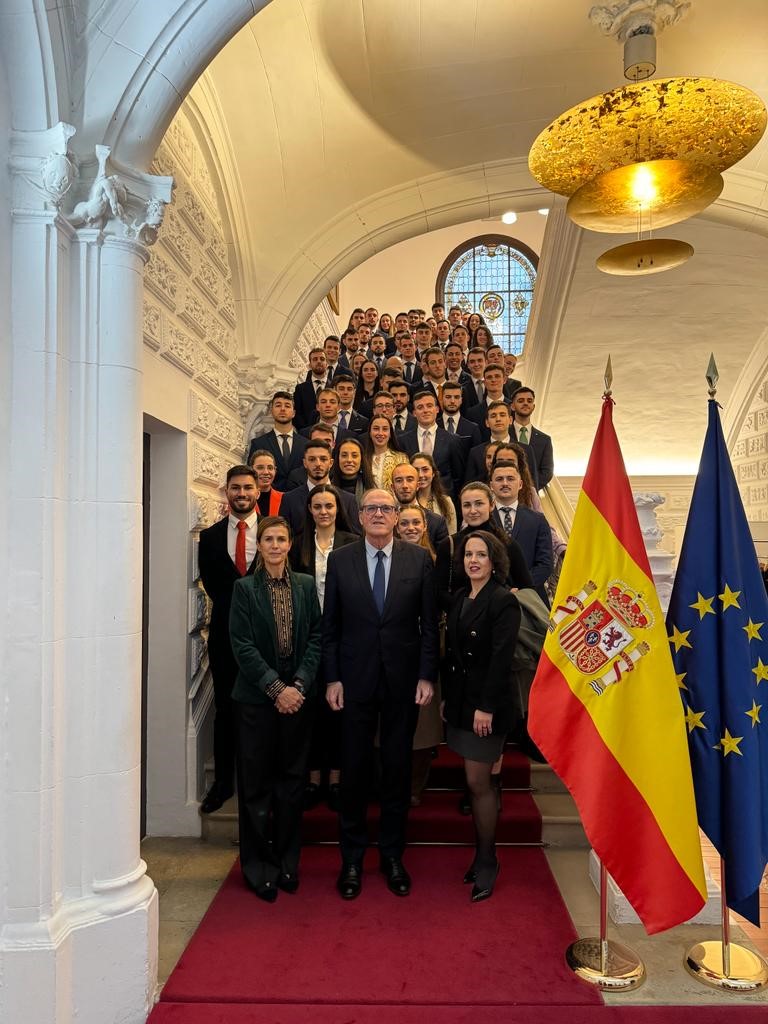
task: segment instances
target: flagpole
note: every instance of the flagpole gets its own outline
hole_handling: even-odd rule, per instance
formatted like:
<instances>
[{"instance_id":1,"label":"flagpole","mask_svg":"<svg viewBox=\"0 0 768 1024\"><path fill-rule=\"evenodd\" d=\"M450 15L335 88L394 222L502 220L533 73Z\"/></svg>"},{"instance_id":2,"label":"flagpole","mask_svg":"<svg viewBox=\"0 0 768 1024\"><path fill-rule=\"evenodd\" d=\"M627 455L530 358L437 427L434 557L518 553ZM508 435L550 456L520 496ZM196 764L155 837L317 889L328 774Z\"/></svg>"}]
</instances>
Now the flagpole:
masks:
<instances>
[{"instance_id":1,"label":"flagpole","mask_svg":"<svg viewBox=\"0 0 768 1024\"><path fill-rule=\"evenodd\" d=\"M726 878L726 861L721 855L720 862L721 917L721 938L720 942L712 940L699 943L689 948L684 961L687 972L702 983L721 990L742 993L754 993L768 986L768 963L756 953L739 944L730 942L730 924ZM719 375L713 353L711 354L706 374L709 398L715 400Z\"/></svg>"},{"instance_id":2,"label":"flagpole","mask_svg":"<svg viewBox=\"0 0 768 1024\"><path fill-rule=\"evenodd\" d=\"M582 980L604 991L619 992L637 989L646 979L645 965L632 948L607 938L608 910L607 906L608 880L607 870L601 860L600 867L600 911L599 939L591 937L579 939L566 949L566 962L573 973Z\"/></svg>"}]
</instances>

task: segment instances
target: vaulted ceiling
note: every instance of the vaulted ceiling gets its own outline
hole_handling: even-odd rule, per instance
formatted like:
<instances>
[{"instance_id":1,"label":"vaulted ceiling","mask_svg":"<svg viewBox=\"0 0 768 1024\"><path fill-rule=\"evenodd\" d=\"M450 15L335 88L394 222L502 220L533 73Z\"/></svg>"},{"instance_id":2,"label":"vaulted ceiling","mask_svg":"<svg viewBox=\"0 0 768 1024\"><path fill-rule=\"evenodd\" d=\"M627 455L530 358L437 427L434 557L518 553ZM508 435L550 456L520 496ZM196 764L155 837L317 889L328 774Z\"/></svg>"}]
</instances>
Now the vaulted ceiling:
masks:
<instances>
[{"instance_id":1,"label":"vaulted ceiling","mask_svg":"<svg viewBox=\"0 0 768 1024\"><path fill-rule=\"evenodd\" d=\"M230 185L238 193L245 278L240 306L251 326L245 345L256 353L273 344L283 360L319 296L353 266L391 244L430 229L516 209L550 205L527 170L527 151L537 134L559 111L622 82L622 48L588 21L589 3L575 0L375 0L272 0L218 55L191 94L216 145L228 145ZM700 219L666 232L692 241L698 252L688 267L644 281L608 279L594 270L594 256L615 242L614 236L574 233L563 216L550 218L540 272L551 280L542 297L558 314L539 310L530 341L548 355L530 362L540 387L545 426L563 437L561 457L570 469L581 463L594 418L583 414L583 393L612 351L618 381L645 392L627 405L640 420L668 423L658 436L665 447L657 454L670 473L693 468L700 443L700 415L693 411L709 349L718 349L725 402L766 327L768 234L768 139L728 174L725 194L711 213L724 223ZM659 37L658 76L705 75L738 81L768 99L768 4L763 0L694 0L687 17ZM648 464L647 447L639 431L628 461Z\"/></svg>"}]
</instances>

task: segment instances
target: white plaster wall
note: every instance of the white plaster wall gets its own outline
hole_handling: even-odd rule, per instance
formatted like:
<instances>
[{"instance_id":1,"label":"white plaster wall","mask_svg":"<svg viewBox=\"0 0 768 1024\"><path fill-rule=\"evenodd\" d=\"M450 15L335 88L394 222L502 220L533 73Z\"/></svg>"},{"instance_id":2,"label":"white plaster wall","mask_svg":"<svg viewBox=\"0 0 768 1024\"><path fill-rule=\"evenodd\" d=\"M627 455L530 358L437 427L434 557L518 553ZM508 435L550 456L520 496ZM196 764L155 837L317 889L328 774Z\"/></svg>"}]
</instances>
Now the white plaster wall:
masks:
<instances>
[{"instance_id":1,"label":"white plaster wall","mask_svg":"<svg viewBox=\"0 0 768 1024\"><path fill-rule=\"evenodd\" d=\"M382 313L387 311L393 316L410 308L425 308L428 312L435 299L435 283L441 265L452 250L467 240L482 234L499 234L519 239L539 254L547 218L537 213L522 213L514 225L508 226L499 220L475 220L450 227L434 230L394 245L366 260L342 279L339 284L340 323L346 327L352 308L374 306Z\"/></svg>"},{"instance_id":2,"label":"white plaster wall","mask_svg":"<svg viewBox=\"0 0 768 1024\"><path fill-rule=\"evenodd\" d=\"M243 428L238 409L236 316L226 228L219 205L221 186L212 176L210 157L183 108L171 124L151 169L174 177L177 188L146 270L143 313L145 427L151 434L151 474L147 782L147 831L155 835L200 833L197 804L203 785L204 762L209 755L212 688L203 638L209 606L197 579L196 540L198 531L221 517L221 487L228 467L243 459Z\"/></svg>"}]
</instances>

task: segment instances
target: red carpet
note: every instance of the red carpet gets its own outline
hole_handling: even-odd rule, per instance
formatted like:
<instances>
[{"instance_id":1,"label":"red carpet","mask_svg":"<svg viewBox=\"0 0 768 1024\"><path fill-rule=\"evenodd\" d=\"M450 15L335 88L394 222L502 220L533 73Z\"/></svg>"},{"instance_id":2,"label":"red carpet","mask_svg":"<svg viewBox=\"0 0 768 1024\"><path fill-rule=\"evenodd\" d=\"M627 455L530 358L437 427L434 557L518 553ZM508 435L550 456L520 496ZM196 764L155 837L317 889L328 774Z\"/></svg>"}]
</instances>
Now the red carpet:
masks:
<instances>
[{"instance_id":1,"label":"red carpet","mask_svg":"<svg viewBox=\"0 0 768 1024\"><path fill-rule=\"evenodd\" d=\"M154 1010L148 1024L756 1024L766 1018L765 1005L649 1007L520 1006L490 1007L485 1005L456 1007L442 1006L390 1006L330 1005L295 1006L280 1004L184 1003L160 1002Z\"/></svg>"},{"instance_id":2,"label":"red carpet","mask_svg":"<svg viewBox=\"0 0 768 1024\"><path fill-rule=\"evenodd\" d=\"M460 884L471 855L463 848L414 847L408 851L406 861L415 883L410 898L399 899L388 892L371 851L360 898L345 904L333 889L340 859L336 848L309 848L303 853L301 889L296 896L281 895L275 905L265 905L244 888L237 864L214 901L162 992L162 1002L303 1004L304 1020L320 1020L313 1005L310 1019L307 1004L390 1005L390 1009L408 1005L440 1007L534 1005L601 1005L600 995L569 974L562 953L576 935L541 849L501 849L501 875L492 901L471 906L468 888ZM354 1013L339 1019L354 1020Z\"/></svg>"}]
</instances>

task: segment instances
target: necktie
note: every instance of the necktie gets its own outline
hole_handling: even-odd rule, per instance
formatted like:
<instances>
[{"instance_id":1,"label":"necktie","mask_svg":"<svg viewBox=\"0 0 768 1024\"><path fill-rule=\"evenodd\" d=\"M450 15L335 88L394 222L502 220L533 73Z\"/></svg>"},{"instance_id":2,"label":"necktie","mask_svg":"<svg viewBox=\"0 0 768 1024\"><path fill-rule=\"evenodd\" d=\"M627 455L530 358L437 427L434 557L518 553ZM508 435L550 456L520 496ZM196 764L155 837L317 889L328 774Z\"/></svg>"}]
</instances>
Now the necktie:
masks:
<instances>
[{"instance_id":1,"label":"necktie","mask_svg":"<svg viewBox=\"0 0 768 1024\"><path fill-rule=\"evenodd\" d=\"M346 422L347 410L341 410L339 414L340 418L340 427L345 430L347 429L347 420Z\"/></svg>"},{"instance_id":2,"label":"necktie","mask_svg":"<svg viewBox=\"0 0 768 1024\"><path fill-rule=\"evenodd\" d=\"M383 358L381 356L377 356L376 359L376 364L379 371L382 369Z\"/></svg>"},{"instance_id":3,"label":"necktie","mask_svg":"<svg viewBox=\"0 0 768 1024\"><path fill-rule=\"evenodd\" d=\"M324 381L317 381L315 382L315 386L316 396L318 393L323 387L325 383Z\"/></svg>"},{"instance_id":4,"label":"necktie","mask_svg":"<svg viewBox=\"0 0 768 1024\"><path fill-rule=\"evenodd\" d=\"M475 385L476 393L477 393L478 403L482 403L484 396L484 390L482 381L477 381Z\"/></svg>"},{"instance_id":5,"label":"necktie","mask_svg":"<svg viewBox=\"0 0 768 1024\"><path fill-rule=\"evenodd\" d=\"M520 443L524 444L528 444L528 428L525 426L520 426L518 433L518 439Z\"/></svg>"},{"instance_id":6,"label":"necktie","mask_svg":"<svg viewBox=\"0 0 768 1024\"><path fill-rule=\"evenodd\" d=\"M407 383L412 383L413 377L413 364L409 362L405 364L405 379Z\"/></svg>"},{"instance_id":7,"label":"necktie","mask_svg":"<svg viewBox=\"0 0 768 1024\"><path fill-rule=\"evenodd\" d=\"M396 431L400 432L403 430L402 415L398 414L395 418Z\"/></svg>"},{"instance_id":8,"label":"necktie","mask_svg":"<svg viewBox=\"0 0 768 1024\"><path fill-rule=\"evenodd\" d=\"M290 460L291 451L289 441L289 435L282 434L280 435L281 441L281 447L282 455L286 462Z\"/></svg>"},{"instance_id":9,"label":"necktie","mask_svg":"<svg viewBox=\"0 0 768 1024\"><path fill-rule=\"evenodd\" d=\"M422 438L421 453L431 455L433 450L431 436L428 430L424 430L422 434Z\"/></svg>"},{"instance_id":10,"label":"necktie","mask_svg":"<svg viewBox=\"0 0 768 1024\"><path fill-rule=\"evenodd\" d=\"M501 511L503 514L503 527L508 536L511 538L513 529L513 522L511 514L511 507L501 507Z\"/></svg>"},{"instance_id":11,"label":"necktie","mask_svg":"<svg viewBox=\"0 0 768 1024\"><path fill-rule=\"evenodd\" d=\"M247 573L246 550L246 532L248 525L245 521L241 520L237 524L237 528L238 532L236 541L235 558L235 565L238 572L242 577Z\"/></svg>"},{"instance_id":12,"label":"necktie","mask_svg":"<svg viewBox=\"0 0 768 1024\"><path fill-rule=\"evenodd\" d=\"M385 585L384 552L380 550L376 552L377 563L374 571L373 588L373 594L375 603L380 616L383 614L385 599Z\"/></svg>"},{"instance_id":13,"label":"necktie","mask_svg":"<svg viewBox=\"0 0 768 1024\"><path fill-rule=\"evenodd\" d=\"M454 419L452 416L449 416L447 421L448 425L447 429L450 434L455 434L455 430Z\"/></svg>"}]
</instances>

